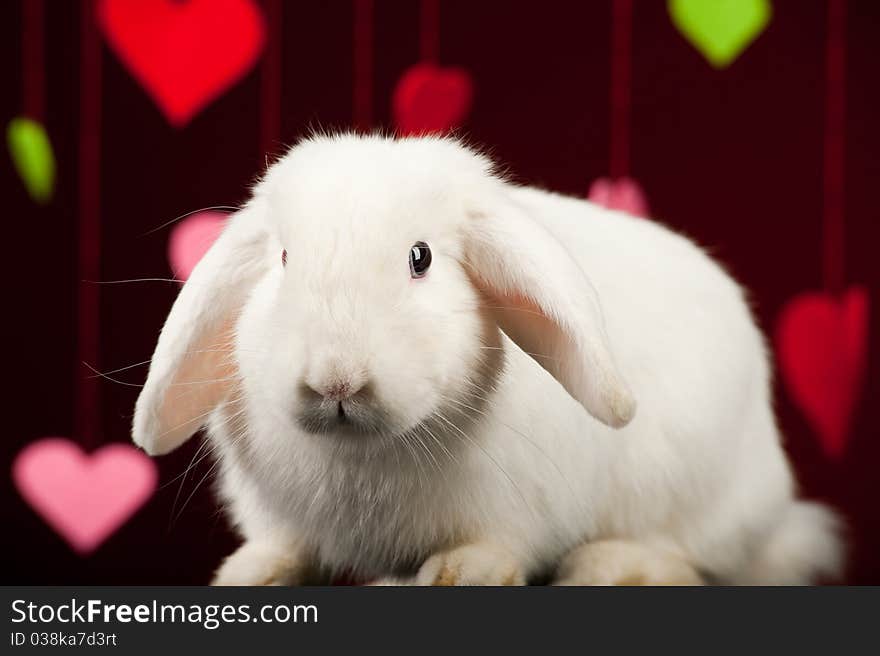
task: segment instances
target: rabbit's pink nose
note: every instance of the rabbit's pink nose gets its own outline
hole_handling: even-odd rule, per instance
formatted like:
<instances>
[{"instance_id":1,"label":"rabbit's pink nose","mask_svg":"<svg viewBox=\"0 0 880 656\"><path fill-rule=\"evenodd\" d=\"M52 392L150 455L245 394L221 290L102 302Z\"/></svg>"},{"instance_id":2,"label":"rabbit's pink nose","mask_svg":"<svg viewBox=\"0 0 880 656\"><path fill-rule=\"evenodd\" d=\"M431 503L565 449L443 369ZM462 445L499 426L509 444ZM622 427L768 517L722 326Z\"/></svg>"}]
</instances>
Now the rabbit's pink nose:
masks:
<instances>
[{"instance_id":1,"label":"rabbit's pink nose","mask_svg":"<svg viewBox=\"0 0 880 656\"><path fill-rule=\"evenodd\" d=\"M365 387L366 381L355 381L348 380L344 381L335 381L317 384L309 381L306 381L304 386L312 393L331 401L342 401L350 398L359 392Z\"/></svg>"}]
</instances>

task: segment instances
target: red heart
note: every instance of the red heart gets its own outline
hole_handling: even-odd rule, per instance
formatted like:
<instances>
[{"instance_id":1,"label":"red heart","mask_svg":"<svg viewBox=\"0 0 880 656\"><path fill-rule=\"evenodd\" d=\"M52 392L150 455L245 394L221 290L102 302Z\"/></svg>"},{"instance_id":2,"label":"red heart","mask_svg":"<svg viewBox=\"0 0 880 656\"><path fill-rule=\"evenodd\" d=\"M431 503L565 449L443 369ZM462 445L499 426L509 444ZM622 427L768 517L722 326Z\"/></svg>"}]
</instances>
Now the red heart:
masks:
<instances>
[{"instance_id":1,"label":"red heart","mask_svg":"<svg viewBox=\"0 0 880 656\"><path fill-rule=\"evenodd\" d=\"M638 183L632 179L624 176L615 180L607 178L598 178L591 185L588 194L588 200L607 208L626 212L635 216L648 216L649 210L645 194Z\"/></svg>"},{"instance_id":2,"label":"red heart","mask_svg":"<svg viewBox=\"0 0 880 656\"><path fill-rule=\"evenodd\" d=\"M782 374L793 401L801 409L816 431L826 452L833 457L840 457L845 450L852 414L858 399L865 372L869 299L865 289L858 287L847 290L839 300L825 293L803 293L791 300L783 309L778 320L776 335L776 346Z\"/></svg>"},{"instance_id":3,"label":"red heart","mask_svg":"<svg viewBox=\"0 0 880 656\"><path fill-rule=\"evenodd\" d=\"M157 474L154 462L133 447L122 444L111 444L87 455L74 443L67 439L54 437L42 439L27 446L16 457L12 469L13 480L21 495L43 518L58 533L79 553L86 554L94 550L135 512L151 495L156 488Z\"/></svg>"},{"instance_id":4,"label":"red heart","mask_svg":"<svg viewBox=\"0 0 880 656\"><path fill-rule=\"evenodd\" d=\"M461 68L441 68L429 63L421 63L409 68L399 80L394 91L393 102L395 120L399 131L403 134L416 134L446 131L459 125L470 111L473 95L473 85L469 74Z\"/></svg>"},{"instance_id":5,"label":"red heart","mask_svg":"<svg viewBox=\"0 0 880 656\"><path fill-rule=\"evenodd\" d=\"M98 9L99 23L110 46L132 74L153 98L172 125L180 128L202 109L245 75L256 61L265 43L265 22L262 14L251 0L102 0Z\"/></svg>"}]
</instances>

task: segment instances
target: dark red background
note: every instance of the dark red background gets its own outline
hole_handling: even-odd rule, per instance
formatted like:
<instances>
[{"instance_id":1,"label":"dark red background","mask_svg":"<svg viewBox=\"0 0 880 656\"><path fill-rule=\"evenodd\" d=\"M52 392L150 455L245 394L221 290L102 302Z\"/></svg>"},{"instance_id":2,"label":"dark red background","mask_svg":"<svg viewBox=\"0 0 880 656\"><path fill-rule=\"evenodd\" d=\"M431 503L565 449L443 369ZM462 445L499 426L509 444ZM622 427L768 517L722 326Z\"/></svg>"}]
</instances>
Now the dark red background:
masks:
<instances>
[{"instance_id":1,"label":"dark red background","mask_svg":"<svg viewBox=\"0 0 880 656\"><path fill-rule=\"evenodd\" d=\"M783 303L797 292L820 287L826 2L818 0L777 0L769 29L727 70L715 70L674 30L662 0L636 1L633 31L632 173L644 186L654 215L709 247L751 291L762 326L769 332ZM523 180L582 195L593 179L606 173L609 149L610 2L535 2L443 0L441 11L440 60L471 70L477 99L465 129L472 140L486 145ZM76 346L76 271L79 2L47 2L47 125L60 167L54 201L43 209L29 201L6 156L0 170L7 239L1 263L7 303L3 320L5 425L0 457L4 472L22 445L47 434L74 437L74 385L89 373L77 361ZM105 47L103 57L101 280L167 276L166 229L144 237L147 231L189 210L244 201L248 185L261 170L259 67L182 130L172 129L117 59ZM186 468L197 446L197 440L159 461L162 487L143 510L91 556L80 559L22 502L5 473L2 477L3 583L202 583L233 543L204 484L175 523L170 512L180 481L166 484ZM847 453L840 462L827 461L807 423L780 388L777 393L780 420L806 493L835 503L849 519L853 546L849 582L880 584L880 511L875 473L880 466L878 348L880 318L873 312L866 381ZM872 0L850 1L847 26L846 273L848 281L866 284L877 308L880 279L876 250L880 237L878 199L880 136L880 5ZM352 121L352 2L285 3L283 14L281 141L290 144L311 125L344 128ZM177 286L165 282L101 286L101 351L98 366L106 371L148 359ZM418 56L418 2L376 2L374 112L378 126L390 127L390 96L397 78ZM21 3L0 2L0 115L5 122L21 111ZM137 388L102 383L103 441L126 441ZM205 462L182 486L185 499L209 468ZM143 382L144 368L121 374L128 382ZM75 436L94 447L96 436Z\"/></svg>"}]
</instances>

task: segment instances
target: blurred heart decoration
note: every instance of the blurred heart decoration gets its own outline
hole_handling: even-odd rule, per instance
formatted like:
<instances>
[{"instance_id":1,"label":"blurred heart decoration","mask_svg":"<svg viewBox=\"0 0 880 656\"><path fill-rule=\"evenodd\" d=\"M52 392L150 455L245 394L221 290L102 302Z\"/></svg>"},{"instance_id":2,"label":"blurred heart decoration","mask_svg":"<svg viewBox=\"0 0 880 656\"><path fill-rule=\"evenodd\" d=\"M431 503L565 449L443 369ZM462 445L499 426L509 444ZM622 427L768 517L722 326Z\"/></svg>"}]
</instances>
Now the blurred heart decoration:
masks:
<instances>
[{"instance_id":1,"label":"blurred heart decoration","mask_svg":"<svg viewBox=\"0 0 880 656\"><path fill-rule=\"evenodd\" d=\"M7 143L13 163L24 184L25 188L33 200L41 204L48 203L51 199L54 187L56 165L52 147L45 129L41 123L25 117L18 117L11 120L7 128Z\"/></svg>"},{"instance_id":2,"label":"blurred heart decoration","mask_svg":"<svg viewBox=\"0 0 880 656\"><path fill-rule=\"evenodd\" d=\"M588 194L588 200L607 208L626 212L635 216L647 217L649 212L646 197L640 185L634 180L628 177L623 177L612 180L604 177L596 179L591 185Z\"/></svg>"},{"instance_id":3,"label":"blurred heart decoration","mask_svg":"<svg viewBox=\"0 0 880 656\"><path fill-rule=\"evenodd\" d=\"M772 9L769 0L668 0L668 10L672 21L680 33L716 68L723 68L729 66L751 42L761 34L771 19Z\"/></svg>"},{"instance_id":4,"label":"blurred heart decoration","mask_svg":"<svg viewBox=\"0 0 880 656\"><path fill-rule=\"evenodd\" d=\"M170 233L168 245L168 259L172 270L176 278L182 281L187 280L196 264L204 255L222 231L228 217L225 213L210 211L203 211L189 216L176 224Z\"/></svg>"},{"instance_id":5,"label":"blurred heart decoration","mask_svg":"<svg viewBox=\"0 0 880 656\"><path fill-rule=\"evenodd\" d=\"M77 553L84 555L91 553L134 514L155 491L158 474L154 462L135 448L124 444L110 444L86 455L73 441L58 437L48 437L29 444L16 457L12 467L13 481L20 494L54 531L64 538Z\"/></svg>"},{"instance_id":6,"label":"blurred heart decoration","mask_svg":"<svg viewBox=\"0 0 880 656\"><path fill-rule=\"evenodd\" d=\"M837 459L845 453L853 411L858 400L866 369L869 299L864 287L849 288L840 298L819 292L799 294L784 307L778 319L776 334L776 348L783 379L792 399L813 426L826 453Z\"/></svg>"},{"instance_id":7,"label":"blurred heart decoration","mask_svg":"<svg viewBox=\"0 0 880 656\"><path fill-rule=\"evenodd\" d=\"M393 108L396 125L401 134L442 133L460 125L470 110L473 98L473 84L470 76L465 70L458 68L442 68L430 63L420 63L411 67L402 75L395 88L393 98Z\"/></svg>"},{"instance_id":8,"label":"blurred heart decoration","mask_svg":"<svg viewBox=\"0 0 880 656\"><path fill-rule=\"evenodd\" d=\"M99 22L107 42L132 75L147 91L173 126L182 127L207 105L246 75L256 62L263 49L266 38L265 20L259 8L249 0L102 0L98 8Z\"/></svg>"}]
</instances>

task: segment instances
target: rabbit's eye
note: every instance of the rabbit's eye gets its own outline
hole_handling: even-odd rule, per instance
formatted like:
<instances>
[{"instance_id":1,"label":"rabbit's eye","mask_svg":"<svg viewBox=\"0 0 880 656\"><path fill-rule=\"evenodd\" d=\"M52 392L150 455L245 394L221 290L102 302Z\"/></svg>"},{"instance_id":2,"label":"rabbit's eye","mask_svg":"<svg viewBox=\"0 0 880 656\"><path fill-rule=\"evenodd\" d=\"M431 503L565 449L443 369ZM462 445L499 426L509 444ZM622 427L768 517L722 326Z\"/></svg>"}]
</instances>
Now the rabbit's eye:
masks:
<instances>
[{"instance_id":1,"label":"rabbit's eye","mask_svg":"<svg viewBox=\"0 0 880 656\"><path fill-rule=\"evenodd\" d=\"M432 258L429 246L424 242L419 241L414 244L410 251L409 261L412 278L420 278L424 276L430 266Z\"/></svg>"},{"instance_id":2,"label":"rabbit's eye","mask_svg":"<svg viewBox=\"0 0 880 656\"><path fill-rule=\"evenodd\" d=\"M286 249L283 249L282 252L281 257L281 261L283 266L286 266L287 260L287 253Z\"/></svg>"}]
</instances>

